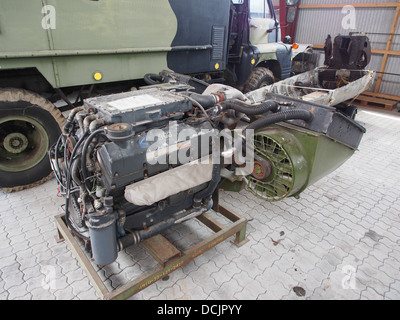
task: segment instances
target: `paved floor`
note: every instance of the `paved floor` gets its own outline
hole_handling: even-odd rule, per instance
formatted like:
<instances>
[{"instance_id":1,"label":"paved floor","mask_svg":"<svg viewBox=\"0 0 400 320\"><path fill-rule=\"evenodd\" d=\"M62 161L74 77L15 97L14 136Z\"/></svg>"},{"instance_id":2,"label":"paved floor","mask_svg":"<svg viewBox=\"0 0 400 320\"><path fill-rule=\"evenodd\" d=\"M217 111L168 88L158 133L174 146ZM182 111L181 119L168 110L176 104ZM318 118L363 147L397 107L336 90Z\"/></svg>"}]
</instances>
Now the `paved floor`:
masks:
<instances>
[{"instance_id":1,"label":"paved floor","mask_svg":"<svg viewBox=\"0 0 400 320\"><path fill-rule=\"evenodd\" d=\"M221 202L249 220L248 227L248 244L238 248L229 241L225 241L188 264L172 273L166 281L159 280L130 299L342 299L400 299L400 114L394 112L385 114L363 109L357 119L368 129L358 150L352 158L336 171L306 190L298 200L292 198L276 203L263 202L245 191L238 193L222 192ZM66 245L55 241L56 230L54 216L62 212L63 199L57 196L57 187L54 179L33 189L10 194L0 193L0 299L98 299L96 293ZM153 267L155 263L140 246L129 248L120 254L116 262L97 271L110 290L119 286L128 279L139 275ZM193 220L167 231L166 237L175 244L185 247L208 235L198 221Z\"/></svg>"}]
</instances>

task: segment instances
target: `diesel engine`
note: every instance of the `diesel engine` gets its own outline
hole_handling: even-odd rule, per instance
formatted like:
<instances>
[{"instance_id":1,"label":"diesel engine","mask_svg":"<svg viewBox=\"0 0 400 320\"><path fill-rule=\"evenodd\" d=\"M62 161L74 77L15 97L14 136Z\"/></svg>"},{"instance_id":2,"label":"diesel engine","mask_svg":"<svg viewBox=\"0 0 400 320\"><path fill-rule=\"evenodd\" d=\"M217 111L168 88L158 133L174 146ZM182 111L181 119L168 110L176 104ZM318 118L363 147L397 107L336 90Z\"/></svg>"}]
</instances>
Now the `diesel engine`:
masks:
<instances>
[{"instance_id":1,"label":"diesel engine","mask_svg":"<svg viewBox=\"0 0 400 320\"><path fill-rule=\"evenodd\" d=\"M166 86L161 85L146 89L86 99L83 107L72 109L64 127L63 133L50 151L50 159L61 193L65 198L65 219L70 230L87 244L97 264L104 265L111 263L117 258L118 251L151 237L174 225L195 217L213 208L213 195L222 184L239 184L257 196L269 201L280 200L287 196L296 196L310 184L338 167L355 151L364 131L355 121L338 112L335 108L325 107L276 95L266 96L264 103L254 104L238 90L227 86L211 85L201 94L188 91L188 85Z\"/></svg>"}]
</instances>

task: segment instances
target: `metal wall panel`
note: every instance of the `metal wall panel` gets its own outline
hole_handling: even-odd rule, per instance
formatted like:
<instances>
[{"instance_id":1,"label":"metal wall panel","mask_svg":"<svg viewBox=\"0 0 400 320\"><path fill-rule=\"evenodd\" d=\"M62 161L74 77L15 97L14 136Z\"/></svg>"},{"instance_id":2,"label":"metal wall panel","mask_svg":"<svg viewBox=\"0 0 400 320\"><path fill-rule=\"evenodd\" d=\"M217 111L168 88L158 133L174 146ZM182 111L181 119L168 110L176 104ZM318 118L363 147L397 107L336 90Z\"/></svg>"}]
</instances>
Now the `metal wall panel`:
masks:
<instances>
[{"instance_id":1,"label":"metal wall panel","mask_svg":"<svg viewBox=\"0 0 400 320\"><path fill-rule=\"evenodd\" d=\"M385 74L383 77L382 83L380 88L380 92L383 93L393 95L400 96L400 76L390 75ZM400 56L389 56L386 67L386 72L400 74Z\"/></svg>"},{"instance_id":2,"label":"metal wall panel","mask_svg":"<svg viewBox=\"0 0 400 320\"><path fill-rule=\"evenodd\" d=\"M349 32L360 32L389 33L391 29L392 24L395 13L395 7L375 8L359 8L355 7L355 29L347 29L343 27L342 22L347 16L348 11L342 12L342 8L319 8L315 9L301 8L299 12L297 28L295 38L295 42L317 45L323 45L328 34L330 34L333 40L336 35L341 34L349 34ZM381 84L380 93L395 95L400 95L400 76L393 76L385 75ZM399 0L385 0L381 1L373 0L333 0L322 3L320 0L301 0L301 5L315 5L361 3L395 3ZM372 50L385 50L388 40L389 35L381 35L369 34ZM400 56L389 56L387 66L385 71L400 74ZM383 54L373 54L367 69L379 71L381 66ZM400 51L400 36L394 36L391 50ZM400 33L400 23L397 27L396 34Z\"/></svg>"},{"instance_id":3,"label":"metal wall panel","mask_svg":"<svg viewBox=\"0 0 400 320\"><path fill-rule=\"evenodd\" d=\"M347 4L351 3L355 4L360 3L395 3L398 1L396 0L331 0L327 1L315 0L300 0L302 6L303 5L312 5L331 4Z\"/></svg>"},{"instance_id":4,"label":"metal wall panel","mask_svg":"<svg viewBox=\"0 0 400 320\"><path fill-rule=\"evenodd\" d=\"M342 20L346 18L346 14L343 14L341 9L300 9L295 39L296 42L301 43L323 44L328 33L334 38L337 34L349 34L349 32L362 32L389 33L394 16L394 12L393 8L355 8L355 29L345 29L342 25ZM368 35L373 49L381 50L385 50L388 37L387 35Z\"/></svg>"}]
</instances>

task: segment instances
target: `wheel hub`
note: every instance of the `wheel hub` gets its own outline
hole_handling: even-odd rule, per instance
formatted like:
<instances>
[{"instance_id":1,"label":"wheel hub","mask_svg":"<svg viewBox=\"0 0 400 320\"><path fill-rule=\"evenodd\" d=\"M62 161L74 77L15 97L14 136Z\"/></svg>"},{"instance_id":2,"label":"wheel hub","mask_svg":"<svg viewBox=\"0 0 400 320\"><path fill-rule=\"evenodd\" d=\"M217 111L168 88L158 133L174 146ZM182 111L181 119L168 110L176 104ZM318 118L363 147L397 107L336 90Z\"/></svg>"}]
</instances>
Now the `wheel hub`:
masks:
<instances>
[{"instance_id":1,"label":"wheel hub","mask_svg":"<svg viewBox=\"0 0 400 320\"><path fill-rule=\"evenodd\" d=\"M270 175L272 171L271 164L266 160L262 159L258 159L254 161L254 168L252 174L253 177L259 180L263 180L270 176Z\"/></svg>"},{"instance_id":2,"label":"wheel hub","mask_svg":"<svg viewBox=\"0 0 400 320\"><path fill-rule=\"evenodd\" d=\"M49 147L49 140L45 127L33 118L25 116L15 115L11 115L0 119L0 170L7 172L19 172L27 170L34 167L42 161L47 155L47 151Z\"/></svg>"},{"instance_id":3,"label":"wheel hub","mask_svg":"<svg viewBox=\"0 0 400 320\"><path fill-rule=\"evenodd\" d=\"M16 154L23 152L28 146L28 141L27 137L23 134L22 133L14 132L15 133L11 133L6 136L3 142L3 145L6 150L7 151L11 153Z\"/></svg>"}]
</instances>

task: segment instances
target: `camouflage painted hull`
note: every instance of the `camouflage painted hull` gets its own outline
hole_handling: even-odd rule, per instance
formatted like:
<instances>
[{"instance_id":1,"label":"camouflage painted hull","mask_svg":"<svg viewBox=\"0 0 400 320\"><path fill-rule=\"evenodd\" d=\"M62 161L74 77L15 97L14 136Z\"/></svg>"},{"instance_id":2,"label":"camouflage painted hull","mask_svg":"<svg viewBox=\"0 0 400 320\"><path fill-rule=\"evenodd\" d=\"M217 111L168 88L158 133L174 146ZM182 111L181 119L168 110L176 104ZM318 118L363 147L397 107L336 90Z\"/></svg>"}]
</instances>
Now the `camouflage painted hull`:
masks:
<instances>
[{"instance_id":1,"label":"camouflage painted hull","mask_svg":"<svg viewBox=\"0 0 400 320\"><path fill-rule=\"evenodd\" d=\"M320 72L324 71L326 67L320 67L315 69L283 80L249 93L247 96L253 101L257 102L263 100L267 93L274 93L306 101L328 106L333 106L356 97L364 91L368 90L372 84L375 75L375 71L360 71L363 75L362 77L354 81L348 83L335 89L325 89L321 87L319 76ZM301 85L301 83L306 83L309 85L305 86Z\"/></svg>"}]
</instances>

